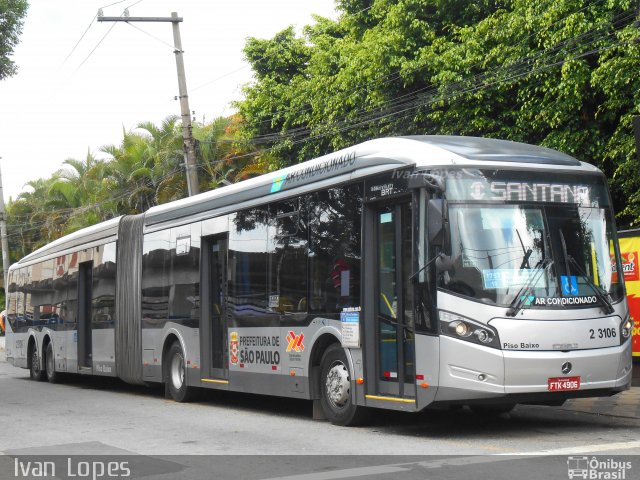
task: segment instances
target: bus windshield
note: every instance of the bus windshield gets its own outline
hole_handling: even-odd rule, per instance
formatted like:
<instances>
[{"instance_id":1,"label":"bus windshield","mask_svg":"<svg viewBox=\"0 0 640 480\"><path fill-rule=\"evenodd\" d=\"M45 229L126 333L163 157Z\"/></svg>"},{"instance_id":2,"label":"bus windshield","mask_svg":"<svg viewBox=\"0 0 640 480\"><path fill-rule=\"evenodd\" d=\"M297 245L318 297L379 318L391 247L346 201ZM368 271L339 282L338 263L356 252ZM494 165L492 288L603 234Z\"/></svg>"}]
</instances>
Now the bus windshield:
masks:
<instances>
[{"instance_id":1,"label":"bus windshield","mask_svg":"<svg viewBox=\"0 0 640 480\"><path fill-rule=\"evenodd\" d=\"M619 254L614 246L613 227L610 210L596 204L559 203L465 202L449 202L452 267L439 278L439 288L486 303L505 306L518 302L525 308L572 308L594 306L619 301L623 295L623 288L616 269Z\"/></svg>"}]
</instances>

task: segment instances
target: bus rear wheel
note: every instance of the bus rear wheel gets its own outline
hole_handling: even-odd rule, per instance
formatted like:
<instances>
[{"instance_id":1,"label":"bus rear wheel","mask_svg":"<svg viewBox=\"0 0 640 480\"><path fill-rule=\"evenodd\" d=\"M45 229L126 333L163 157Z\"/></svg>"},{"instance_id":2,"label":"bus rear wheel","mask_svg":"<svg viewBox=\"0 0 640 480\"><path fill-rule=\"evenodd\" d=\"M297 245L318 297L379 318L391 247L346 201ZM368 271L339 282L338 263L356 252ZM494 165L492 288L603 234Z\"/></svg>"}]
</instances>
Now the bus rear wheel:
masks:
<instances>
[{"instance_id":1,"label":"bus rear wheel","mask_svg":"<svg viewBox=\"0 0 640 480\"><path fill-rule=\"evenodd\" d=\"M325 352L321 360L320 389L321 394L320 403L325 417L335 425L350 426L360 424L366 419L367 413L366 408L353 404L351 393L351 381L352 377L344 349L338 344L332 344Z\"/></svg>"},{"instance_id":2,"label":"bus rear wheel","mask_svg":"<svg viewBox=\"0 0 640 480\"><path fill-rule=\"evenodd\" d=\"M167 352L164 363L165 367L165 386L171 398L178 402L187 402L193 399L195 395L195 388L187 386L186 369L183 350L178 342L174 342Z\"/></svg>"},{"instance_id":3,"label":"bus rear wheel","mask_svg":"<svg viewBox=\"0 0 640 480\"><path fill-rule=\"evenodd\" d=\"M45 369L47 381L50 383L57 383L59 380L59 374L55 370L55 362L54 351L52 345L52 343L48 343L45 354Z\"/></svg>"},{"instance_id":4,"label":"bus rear wheel","mask_svg":"<svg viewBox=\"0 0 640 480\"><path fill-rule=\"evenodd\" d=\"M44 380L44 371L40 367L40 360L36 346L34 345L32 349L30 365L30 378L36 381L40 381Z\"/></svg>"}]
</instances>

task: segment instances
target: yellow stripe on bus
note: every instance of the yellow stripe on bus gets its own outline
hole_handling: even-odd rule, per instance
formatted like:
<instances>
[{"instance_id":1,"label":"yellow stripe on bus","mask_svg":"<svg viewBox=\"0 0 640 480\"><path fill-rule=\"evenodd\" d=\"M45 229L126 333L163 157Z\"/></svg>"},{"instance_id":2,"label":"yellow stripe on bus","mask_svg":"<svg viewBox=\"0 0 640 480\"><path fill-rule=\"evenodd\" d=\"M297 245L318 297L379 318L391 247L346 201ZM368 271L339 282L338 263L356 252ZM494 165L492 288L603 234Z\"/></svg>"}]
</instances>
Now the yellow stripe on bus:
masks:
<instances>
[{"instance_id":1,"label":"yellow stripe on bus","mask_svg":"<svg viewBox=\"0 0 640 480\"><path fill-rule=\"evenodd\" d=\"M215 383L220 384L227 384L230 382L227 380L209 379L201 379L201 382Z\"/></svg>"},{"instance_id":2,"label":"yellow stripe on bus","mask_svg":"<svg viewBox=\"0 0 640 480\"><path fill-rule=\"evenodd\" d=\"M407 403L415 403L415 399L407 399L395 397L378 396L372 395L365 395L365 398L375 400L390 401L394 402Z\"/></svg>"}]
</instances>

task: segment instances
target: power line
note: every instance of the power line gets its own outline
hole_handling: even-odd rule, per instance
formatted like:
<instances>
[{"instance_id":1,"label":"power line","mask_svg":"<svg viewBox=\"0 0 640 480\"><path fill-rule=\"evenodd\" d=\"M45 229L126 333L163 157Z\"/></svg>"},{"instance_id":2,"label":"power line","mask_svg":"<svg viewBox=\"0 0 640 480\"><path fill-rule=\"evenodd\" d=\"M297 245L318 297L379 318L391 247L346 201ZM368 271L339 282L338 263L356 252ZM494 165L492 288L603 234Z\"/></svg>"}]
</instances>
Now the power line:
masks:
<instances>
[{"instance_id":1,"label":"power line","mask_svg":"<svg viewBox=\"0 0 640 480\"><path fill-rule=\"evenodd\" d=\"M76 69L76 72L81 68L92 55L101 44L103 42L113 29L115 27L116 23L114 23L91 51L87 56L80 64Z\"/></svg>"},{"instance_id":2,"label":"power line","mask_svg":"<svg viewBox=\"0 0 640 480\"><path fill-rule=\"evenodd\" d=\"M239 68L228 72L222 75L204 83L197 86L191 89L192 92L196 91L212 84L218 81L228 77L238 72L245 70L250 67L250 65L246 65ZM281 52L287 47L283 45L281 48L276 51L266 55L256 60L257 61L261 61L271 57ZM372 8L375 5L373 4L361 10L350 15L354 16L364 12Z\"/></svg>"},{"instance_id":3,"label":"power line","mask_svg":"<svg viewBox=\"0 0 640 480\"><path fill-rule=\"evenodd\" d=\"M604 22L594 28L575 37L569 38L555 45L549 50L537 53L533 56L527 56L520 58L508 65L510 69L514 68L527 69L532 64L552 54L561 54L560 49L572 42L577 42L586 38L590 35L596 34L599 27L612 25L608 22ZM374 114L378 115L386 111L390 111L391 107L402 108L412 105L420 95L424 96L438 91L439 86L431 85L415 91L401 97L397 97L376 107L375 109L361 109L355 112L361 112L365 114ZM460 89L465 83L476 83L481 80L488 78L491 74L500 73L502 69L495 68L491 70L482 72L453 84L450 88L452 94L456 94L456 89ZM289 132L279 135L279 140L285 140L288 138L293 138L308 134L311 132L308 128L304 128L291 134ZM347 122L349 120L349 116L353 116L353 111L339 121L326 122L315 126L315 129ZM619 14L613 23L618 23L629 19L631 15L627 13ZM278 137L277 133L264 135L265 139L271 137ZM578 43L573 50L586 46ZM407 97L405 101L399 102L397 101L403 97ZM359 114L356 118L350 120L357 120L363 116ZM260 136L252 138L255 140L260 138ZM595 41L599 40L599 37L592 40ZM571 53L571 51L564 53Z\"/></svg>"},{"instance_id":4,"label":"power line","mask_svg":"<svg viewBox=\"0 0 640 480\"><path fill-rule=\"evenodd\" d=\"M385 85L401 77L402 68L380 77L351 93L348 98L361 93L369 93L373 87ZM606 0L597 0L576 11L570 13L566 16L559 19L546 26L541 30L535 30L513 47L518 48L527 42L535 35L552 27L573 15L580 13L586 9L597 5ZM313 109L313 105L307 104L307 106L292 111L292 108L285 108L272 113L271 118L258 122L258 125L273 121L276 115L289 112L292 115L309 111ZM547 10L544 10L532 18L538 19L544 16ZM425 67L415 67L411 73L417 73ZM388 77L394 77L384 82L373 84L379 80L383 80ZM469 67L471 69L480 65L482 60ZM556 2L554 0L550 0L544 7L548 6Z\"/></svg>"},{"instance_id":5,"label":"power line","mask_svg":"<svg viewBox=\"0 0 640 480\"><path fill-rule=\"evenodd\" d=\"M126 24L146 35L155 40L166 46L170 47L173 51L175 48L175 46L166 42L158 37L144 30L133 23L131 22L126 22Z\"/></svg>"},{"instance_id":6,"label":"power line","mask_svg":"<svg viewBox=\"0 0 640 480\"><path fill-rule=\"evenodd\" d=\"M456 95L472 93L511 80L527 75L531 75L566 63L581 58L613 48L618 45L614 44L608 46L594 49L565 59L541 66L531 70L519 72L503 79L485 83L471 88L452 90L446 95L431 95L422 101L410 104L401 110L389 113L381 112L381 114L361 121L357 123L351 123L343 122L343 126L335 124L323 125L329 127L333 126L340 127L332 133L339 133L363 126L378 121L393 117L405 113L399 118L406 118L411 112L417 108L450 99ZM290 140L290 146L292 146L325 137L333 132L321 133L298 140L293 137ZM278 148L278 144L274 146L250 153L227 158L226 161L260 155ZM607 37L596 38L592 43ZM620 42L620 45L626 43L630 42ZM282 139L287 140L285 135ZM311 133L310 129L306 133Z\"/></svg>"},{"instance_id":7,"label":"power line","mask_svg":"<svg viewBox=\"0 0 640 480\"><path fill-rule=\"evenodd\" d=\"M75 71L77 72L87 61L102 43L110 33L113 29L117 23L114 23L87 56L80 64ZM126 7L123 12L118 16L122 18L127 10L132 7L140 3L145 0L139 0ZM122 0L107 6L115 5L127 0ZM97 14L95 18L93 19L97 18Z\"/></svg>"},{"instance_id":8,"label":"power line","mask_svg":"<svg viewBox=\"0 0 640 480\"><path fill-rule=\"evenodd\" d=\"M92 19L84 32L71 50L62 63L64 64L74 52L92 26L94 21L97 17L97 12ZM128 0L120 0L116 2L99 8L101 9L106 8L124 2Z\"/></svg>"}]
</instances>

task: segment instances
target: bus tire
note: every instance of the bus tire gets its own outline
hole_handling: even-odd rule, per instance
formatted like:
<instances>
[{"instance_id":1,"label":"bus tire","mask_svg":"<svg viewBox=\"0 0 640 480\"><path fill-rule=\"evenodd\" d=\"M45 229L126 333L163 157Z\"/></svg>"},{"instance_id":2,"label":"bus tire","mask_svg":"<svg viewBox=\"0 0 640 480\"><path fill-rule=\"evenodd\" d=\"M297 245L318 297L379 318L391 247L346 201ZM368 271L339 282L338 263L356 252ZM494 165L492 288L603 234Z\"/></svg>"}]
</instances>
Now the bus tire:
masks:
<instances>
[{"instance_id":1,"label":"bus tire","mask_svg":"<svg viewBox=\"0 0 640 480\"><path fill-rule=\"evenodd\" d=\"M53 347L51 342L46 346L45 357L45 368L46 378L49 383L57 383L59 380L59 375L55 369L55 360Z\"/></svg>"},{"instance_id":2,"label":"bus tire","mask_svg":"<svg viewBox=\"0 0 640 480\"><path fill-rule=\"evenodd\" d=\"M186 369L186 365L183 352L180 344L176 341L171 345L166 354L165 363L165 387L169 395L174 401L181 402L187 402L193 399L195 395L195 388L187 386Z\"/></svg>"},{"instance_id":3,"label":"bus tire","mask_svg":"<svg viewBox=\"0 0 640 480\"><path fill-rule=\"evenodd\" d=\"M339 344L335 343L327 348L322 357L321 363L319 392L321 392L320 403L325 417L335 425L346 426L352 426L362 423L366 418L366 407L358 406L353 403L350 389L352 376L344 349Z\"/></svg>"},{"instance_id":4,"label":"bus tire","mask_svg":"<svg viewBox=\"0 0 640 480\"><path fill-rule=\"evenodd\" d=\"M40 359L38 353L37 347L34 345L32 349L31 355L30 368L30 379L37 381L44 381L44 371L40 367Z\"/></svg>"},{"instance_id":5,"label":"bus tire","mask_svg":"<svg viewBox=\"0 0 640 480\"><path fill-rule=\"evenodd\" d=\"M506 403L508 404L485 405L470 405L470 409L477 415L492 417L490 416L497 416L501 414L505 414L511 412L515 407L516 403Z\"/></svg>"}]
</instances>

